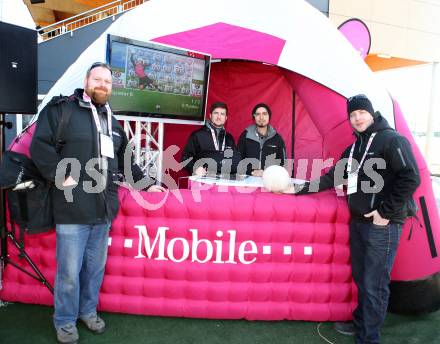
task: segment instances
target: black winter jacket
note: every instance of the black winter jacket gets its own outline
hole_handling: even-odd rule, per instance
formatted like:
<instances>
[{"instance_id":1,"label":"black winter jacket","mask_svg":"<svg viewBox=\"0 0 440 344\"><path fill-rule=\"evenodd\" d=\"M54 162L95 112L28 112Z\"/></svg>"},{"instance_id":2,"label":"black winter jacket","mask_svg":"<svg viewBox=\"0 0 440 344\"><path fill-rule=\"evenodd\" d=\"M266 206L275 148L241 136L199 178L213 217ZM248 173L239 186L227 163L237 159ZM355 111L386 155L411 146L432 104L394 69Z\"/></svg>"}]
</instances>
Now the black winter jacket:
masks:
<instances>
[{"instance_id":1,"label":"black winter jacket","mask_svg":"<svg viewBox=\"0 0 440 344\"><path fill-rule=\"evenodd\" d=\"M55 223L60 224L92 224L101 223L113 220L117 213L119 205L117 186L114 182L118 179L118 173L124 173L124 154L128 141L123 128L113 116L112 123L114 153L114 159L108 158L108 174L104 191L96 193L86 192L88 186L97 186L97 165L90 166L86 165L92 158L98 158L98 139L97 130L89 104L82 100L83 89L77 89L73 95L69 97L55 98L43 109L39 115L30 150L32 159L43 176L49 181L54 182L58 163L65 158L75 158L81 166L78 183L73 189L73 202L68 202L64 194L64 190L60 190L54 185L51 190L53 198ZM57 154L55 147L55 140L58 126L61 116L61 108L63 102L69 103L69 108L73 110L68 124L63 136L65 143L61 152ZM132 179L136 182L145 177L139 166L135 164L131 154L131 165L129 169L132 174ZM106 107L97 107L99 115L107 121ZM71 173L68 168L65 175L66 179ZM152 184L150 180L147 187Z\"/></svg>"},{"instance_id":2,"label":"black winter jacket","mask_svg":"<svg viewBox=\"0 0 440 344\"><path fill-rule=\"evenodd\" d=\"M188 139L183 152L181 162L191 159L184 167L188 172L189 174L193 174L194 166L199 159L214 159L216 167L208 163L202 165L208 168L208 172L216 174L222 172L222 167L227 160L231 167L230 169L225 165L226 172L236 173L237 167L240 157L232 135L226 132L224 128L215 132L215 136L220 150L216 150L213 140L209 122L201 128L193 132ZM221 150L223 139L225 139L225 151L222 151ZM224 155L226 150L230 155Z\"/></svg>"},{"instance_id":3,"label":"black winter jacket","mask_svg":"<svg viewBox=\"0 0 440 344\"><path fill-rule=\"evenodd\" d=\"M271 160L277 159L279 162L275 164L282 166L286 158L286 151L285 144L282 138L271 125L268 126L268 134L266 138L261 138L257 132L256 125L254 124L245 129L239 138L238 147L242 159L249 158L255 159L259 161L259 166L251 166L251 164L247 164L246 169L246 174L251 175L252 170L259 169L263 170L267 167L274 164Z\"/></svg>"},{"instance_id":4,"label":"black winter jacket","mask_svg":"<svg viewBox=\"0 0 440 344\"><path fill-rule=\"evenodd\" d=\"M382 217L396 223L404 223L407 213L407 205L417 187L421 183L418 168L408 140L390 127L387 122L380 114L376 112L377 116L373 124L363 133L355 133L356 139L353 157L358 163L361 161L371 134L377 132L370 147L364 162L361 167L358 178L357 192L348 195L348 204L352 217L367 222L371 222L373 218L365 218L364 215L376 209ZM337 164L338 168L333 167L317 181L306 184L297 194L325 190L340 184L342 178L347 179L346 167L352 146L350 145L341 156L341 164ZM373 163L379 158L386 162L384 167Z\"/></svg>"}]
</instances>

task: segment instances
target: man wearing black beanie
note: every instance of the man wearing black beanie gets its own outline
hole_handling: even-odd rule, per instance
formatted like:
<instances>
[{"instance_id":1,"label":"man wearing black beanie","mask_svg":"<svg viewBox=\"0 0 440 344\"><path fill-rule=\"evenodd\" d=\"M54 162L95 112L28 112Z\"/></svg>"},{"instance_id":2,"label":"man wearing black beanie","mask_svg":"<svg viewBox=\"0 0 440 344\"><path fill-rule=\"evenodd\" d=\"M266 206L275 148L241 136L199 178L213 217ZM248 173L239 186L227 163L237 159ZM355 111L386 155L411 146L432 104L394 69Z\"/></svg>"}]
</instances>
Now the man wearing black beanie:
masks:
<instances>
[{"instance_id":1,"label":"man wearing black beanie","mask_svg":"<svg viewBox=\"0 0 440 344\"><path fill-rule=\"evenodd\" d=\"M348 204L351 216L350 227L350 249L353 278L358 288L358 304L353 314L353 322L335 323L335 330L348 335L355 335L356 344L378 344L380 340L380 331L385 319L388 304L390 276L402 228L408 213L408 205L414 192L420 183L419 171L408 140L396 132L379 113L374 111L371 101L364 95L357 95L347 100L347 110L350 123L353 129L356 141L345 150L336 166L317 180L288 188L285 193L302 194L321 191L345 183L347 187Z\"/></svg>"},{"instance_id":2,"label":"man wearing black beanie","mask_svg":"<svg viewBox=\"0 0 440 344\"><path fill-rule=\"evenodd\" d=\"M374 117L375 116L375 112L372 105L371 101L364 95L359 95L352 97L347 100L347 111L349 118L351 113L357 110L363 110L367 111L370 115Z\"/></svg>"}]
</instances>

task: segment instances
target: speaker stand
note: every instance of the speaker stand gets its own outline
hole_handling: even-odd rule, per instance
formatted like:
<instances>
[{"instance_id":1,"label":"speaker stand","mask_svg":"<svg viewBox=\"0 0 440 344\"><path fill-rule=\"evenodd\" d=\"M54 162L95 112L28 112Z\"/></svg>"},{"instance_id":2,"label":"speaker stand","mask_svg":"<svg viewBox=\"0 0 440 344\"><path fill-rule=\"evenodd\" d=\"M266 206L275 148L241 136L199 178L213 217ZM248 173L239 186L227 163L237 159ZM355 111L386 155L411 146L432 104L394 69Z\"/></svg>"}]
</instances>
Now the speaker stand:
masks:
<instances>
[{"instance_id":1,"label":"speaker stand","mask_svg":"<svg viewBox=\"0 0 440 344\"><path fill-rule=\"evenodd\" d=\"M3 274L5 267L9 264L45 285L53 295L53 288L29 256L25 251L23 239L22 235L18 241L12 228L8 231L6 217L6 193L4 189L1 189L0 194L0 238L1 242L0 247L1 251L0 262L0 291L3 286ZM30 272L11 260L10 255L8 255L8 238L19 251L18 258L24 258L34 272ZM10 122L6 122L4 113L0 113L0 163L1 163L5 149L5 135L4 131L5 127L10 128L12 127Z\"/></svg>"}]
</instances>

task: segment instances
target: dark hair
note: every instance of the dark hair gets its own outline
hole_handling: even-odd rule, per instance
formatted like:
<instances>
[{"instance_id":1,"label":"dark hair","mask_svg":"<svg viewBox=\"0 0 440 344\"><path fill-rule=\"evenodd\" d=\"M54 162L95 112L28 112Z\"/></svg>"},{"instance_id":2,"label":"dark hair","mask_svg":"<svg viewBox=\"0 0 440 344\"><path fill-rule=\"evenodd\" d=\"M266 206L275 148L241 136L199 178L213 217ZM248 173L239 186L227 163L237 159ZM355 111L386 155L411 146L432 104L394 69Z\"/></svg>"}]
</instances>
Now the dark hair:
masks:
<instances>
[{"instance_id":1,"label":"dark hair","mask_svg":"<svg viewBox=\"0 0 440 344\"><path fill-rule=\"evenodd\" d=\"M90 77L89 76L91 72L94 68L102 67L107 69L112 73L111 67L106 63L102 62L94 62L88 69L86 75L86 77Z\"/></svg>"},{"instance_id":2,"label":"dark hair","mask_svg":"<svg viewBox=\"0 0 440 344\"><path fill-rule=\"evenodd\" d=\"M252 110L252 118L254 118L256 111L258 108L263 107L266 109L269 115L269 118L271 118L272 113L270 108L267 104L263 103L258 103L257 106L256 104Z\"/></svg>"},{"instance_id":3,"label":"dark hair","mask_svg":"<svg viewBox=\"0 0 440 344\"><path fill-rule=\"evenodd\" d=\"M226 104L227 103L221 102L215 102L211 105L210 110L211 115L213 111L217 108L222 108L226 110L226 115L228 112L228 108Z\"/></svg>"}]
</instances>

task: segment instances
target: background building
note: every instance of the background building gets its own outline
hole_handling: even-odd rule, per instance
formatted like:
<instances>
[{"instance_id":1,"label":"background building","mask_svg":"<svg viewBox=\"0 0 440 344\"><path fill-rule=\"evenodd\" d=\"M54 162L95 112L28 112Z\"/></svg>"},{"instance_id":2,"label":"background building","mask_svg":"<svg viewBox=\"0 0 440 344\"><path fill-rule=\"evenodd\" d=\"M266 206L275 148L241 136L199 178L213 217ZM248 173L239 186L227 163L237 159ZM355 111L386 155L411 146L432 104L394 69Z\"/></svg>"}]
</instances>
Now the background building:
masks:
<instances>
[{"instance_id":1,"label":"background building","mask_svg":"<svg viewBox=\"0 0 440 344\"><path fill-rule=\"evenodd\" d=\"M440 118L439 95L440 73L438 63L440 59L440 0L364 0L360 1L342 0L329 0L329 17L336 26L351 18L359 18L368 26L371 36L371 49L366 61L387 86L390 92L398 101L419 146L424 155L432 173L440 174L440 155L434 151L440 144Z\"/></svg>"}]
</instances>

